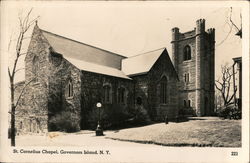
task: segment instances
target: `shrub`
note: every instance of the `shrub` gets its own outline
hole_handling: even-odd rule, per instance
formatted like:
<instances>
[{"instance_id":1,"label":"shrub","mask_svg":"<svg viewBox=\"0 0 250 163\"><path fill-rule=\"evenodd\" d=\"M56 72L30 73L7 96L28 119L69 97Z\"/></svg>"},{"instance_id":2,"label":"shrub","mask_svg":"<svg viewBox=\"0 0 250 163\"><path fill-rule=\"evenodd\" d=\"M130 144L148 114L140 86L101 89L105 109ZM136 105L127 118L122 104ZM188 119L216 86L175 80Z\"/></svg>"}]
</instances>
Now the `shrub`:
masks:
<instances>
[{"instance_id":1,"label":"shrub","mask_svg":"<svg viewBox=\"0 0 250 163\"><path fill-rule=\"evenodd\" d=\"M135 112L134 123L139 125L143 124L147 124L151 122L151 120L146 109L142 106L141 105L137 105L135 109Z\"/></svg>"},{"instance_id":2,"label":"shrub","mask_svg":"<svg viewBox=\"0 0 250 163\"><path fill-rule=\"evenodd\" d=\"M107 104L106 106L105 103L101 109L100 107L100 122L102 126L103 127L107 129L107 128L122 127L125 125L127 118L128 120L131 116L132 115L128 112L129 108L124 106L124 105L115 104L111 105ZM99 115L99 111L98 108L93 108L88 117L88 127L91 129L95 129L97 125Z\"/></svg>"},{"instance_id":3,"label":"shrub","mask_svg":"<svg viewBox=\"0 0 250 163\"><path fill-rule=\"evenodd\" d=\"M221 117L225 119L241 119L241 114L242 114L240 109L239 109L233 105L227 105L229 106L220 107L222 108L218 109L217 113L219 117Z\"/></svg>"},{"instance_id":4,"label":"shrub","mask_svg":"<svg viewBox=\"0 0 250 163\"><path fill-rule=\"evenodd\" d=\"M78 122L75 120L74 116L75 115L68 111L63 111L59 113L52 117L51 118L49 121L49 126L50 131L60 131L71 132L75 132L80 130Z\"/></svg>"}]
</instances>

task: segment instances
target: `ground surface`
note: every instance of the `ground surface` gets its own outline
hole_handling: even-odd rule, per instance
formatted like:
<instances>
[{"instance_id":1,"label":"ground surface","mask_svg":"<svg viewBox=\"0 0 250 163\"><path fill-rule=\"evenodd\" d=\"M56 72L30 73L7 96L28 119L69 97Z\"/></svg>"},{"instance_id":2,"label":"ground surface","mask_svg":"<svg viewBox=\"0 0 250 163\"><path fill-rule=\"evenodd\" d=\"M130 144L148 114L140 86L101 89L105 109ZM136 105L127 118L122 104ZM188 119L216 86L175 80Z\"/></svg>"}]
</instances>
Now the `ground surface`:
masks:
<instances>
[{"instance_id":1,"label":"ground surface","mask_svg":"<svg viewBox=\"0 0 250 163\"><path fill-rule=\"evenodd\" d=\"M179 123L170 123L166 125L165 123L160 123L142 127L120 130L119 132L110 134L108 137L117 140L122 140L134 142L147 143L163 145L170 146L202 146L225 147L241 147L241 120L222 120L215 117L204 117L202 118L194 118L190 121Z\"/></svg>"},{"instance_id":2,"label":"ground surface","mask_svg":"<svg viewBox=\"0 0 250 163\"><path fill-rule=\"evenodd\" d=\"M178 123L174 123L170 122L169 124L160 123L146 126L119 130L113 131L105 131L105 136L96 137L94 131L86 131L86 130L75 133L68 133L56 132L50 133L46 135L24 135L16 137L16 145L19 146L87 146L120 147L127 147L136 146L134 147L156 146L152 144L157 144L169 146L212 146L235 147L241 147L241 120L220 120L217 118L197 118L186 122ZM133 143L135 142L141 142L139 143ZM117 141L122 140L124 141Z\"/></svg>"}]
</instances>

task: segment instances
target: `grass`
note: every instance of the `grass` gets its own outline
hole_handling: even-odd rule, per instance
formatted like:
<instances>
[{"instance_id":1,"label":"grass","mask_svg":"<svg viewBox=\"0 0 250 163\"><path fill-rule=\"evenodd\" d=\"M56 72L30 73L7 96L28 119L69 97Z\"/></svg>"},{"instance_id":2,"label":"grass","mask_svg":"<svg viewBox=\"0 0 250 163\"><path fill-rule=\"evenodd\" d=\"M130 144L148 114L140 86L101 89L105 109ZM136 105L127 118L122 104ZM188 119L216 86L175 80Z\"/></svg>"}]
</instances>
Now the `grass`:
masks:
<instances>
[{"instance_id":1,"label":"grass","mask_svg":"<svg viewBox=\"0 0 250 163\"><path fill-rule=\"evenodd\" d=\"M231 120L209 119L201 119L197 120L191 120L186 122L178 123L168 123L170 124L160 123L147 126L127 129L120 130L117 132L110 134L107 138L116 140L127 141L142 143L146 143L162 145L167 146L199 146L222 147L241 147L241 120Z\"/></svg>"}]
</instances>

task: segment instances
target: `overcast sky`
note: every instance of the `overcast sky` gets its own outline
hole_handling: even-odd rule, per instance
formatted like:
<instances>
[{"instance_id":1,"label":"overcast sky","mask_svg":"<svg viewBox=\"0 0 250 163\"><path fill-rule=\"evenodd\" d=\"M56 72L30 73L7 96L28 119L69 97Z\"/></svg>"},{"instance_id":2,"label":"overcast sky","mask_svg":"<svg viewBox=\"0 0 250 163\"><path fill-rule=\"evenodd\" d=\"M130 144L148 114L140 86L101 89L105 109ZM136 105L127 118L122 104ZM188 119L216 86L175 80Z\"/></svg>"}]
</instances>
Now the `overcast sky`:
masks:
<instances>
[{"instance_id":1,"label":"overcast sky","mask_svg":"<svg viewBox=\"0 0 250 163\"><path fill-rule=\"evenodd\" d=\"M1 35L4 40L1 49L1 53L7 53L8 41L12 32L14 38L18 29L18 13L23 13L24 16L30 8L33 8L31 19L37 16L40 16L38 23L40 28L66 37L126 56L131 56L156 49L166 47L171 58L171 30L174 26L180 28L180 32L185 32L194 29L196 20L200 18L206 19L206 29L211 28L215 28L216 36L216 77L220 69L220 65L226 62L232 63L232 57L241 56L241 39L235 35L236 31L233 27L231 34L227 36L230 30L228 18L231 4L227 5L218 2L208 3L202 3L188 2L184 3L178 2L162 2L158 3L154 2L57 2L26 2L22 3L16 2L6 2L2 3L1 20L2 27ZM232 18L236 25L240 26L240 16L241 8L238 6L233 6ZM29 42L27 38L23 50L25 51ZM27 36L32 32L32 27ZM22 60L19 66L23 64Z\"/></svg>"}]
</instances>

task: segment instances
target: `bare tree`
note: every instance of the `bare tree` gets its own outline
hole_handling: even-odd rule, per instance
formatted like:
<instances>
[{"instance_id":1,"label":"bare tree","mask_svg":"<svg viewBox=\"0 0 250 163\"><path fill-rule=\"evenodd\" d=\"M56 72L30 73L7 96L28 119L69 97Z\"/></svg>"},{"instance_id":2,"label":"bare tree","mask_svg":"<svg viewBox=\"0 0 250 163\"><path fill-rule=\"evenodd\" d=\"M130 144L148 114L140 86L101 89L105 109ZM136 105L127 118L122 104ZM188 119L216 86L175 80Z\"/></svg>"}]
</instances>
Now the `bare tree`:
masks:
<instances>
[{"instance_id":1,"label":"bare tree","mask_svg":"<svg viewBox=\"0 0 250 163\"><path fill-rule=\"evenodd\" d=\"M240 36L238 37L242 38L242 15L240 13L240 22L241 24L239 25L238 26L235 20L234 21L232 17L233 15L233 9L234 8L230 7L229 14L227 15L226 22L227 26L228 24L229 30L229 31L224 39L217 44L216 46L219 46L224 43L233 31L233 28L236 33L235 35Z\"/></svg>"},{"instance_id":2,"label":"bare tree","mask_svg":"<svg viewBox=\"0 0 250 163\"><path fill-rule=\"evenodd\" d=\"M236 88L231 90L232 86L233 87L232 83L231 83L233 79L233 75L235 74L237 74L232 71L232 67L227 64L221 66L221 75L222 75L221 79L215 80L215 86L216 88L220 93L223 100L223 105L225 106L229 106L227 105L234 103L232 102L234 95L235 95L237 91L237 86Z\"/></svg>"},{"instance_id":3,"label":"bare tree","mask_svg":"<svg viewBox=\"0 0 250 163\"><path fill-rule=\"evenodd\" d=\"M19 32L16 41L12 40L12 36L9 43L9 47L10 49L10 44L14 42L15 43L15 48L14 61L12 67L9 66L8 69L8 73L10 82L11 98L11 111L9 112L11 115L11 125L10 134L11 142L11 146L15 146L15 114L16 108L18 105L22 95L23 95L24 91L29 84L34 80L32 78L30 81L26 82L19 95L18 95L16 100L14 99L15 97L15 81L16 73L22 69L20 69L17 68L18 62L22 56L23 56L27 53L22 53L23 41L25 39L25 35L29 29L36 21L39 17L34 18L36 19L30 20L30 15L32 11L32 9L30 9L26 16L24 18L20 16L19 17Z\"/></svg>"},{"instance_id":4,"label":"bare tree","mask_svg":"<svg viewBox=\"0 0 250 163\"><path fill-rule=\"evenodd\" d=\"M233 10L231 6L230 8L230 13L229 20L232 25L236 30L237 33L234 35L240 36L238 37L242 38L242 16L240 13L240 17L241 23L239 27L239 25L235 25L237 24L232 20L232 14Z\"/></svg>"},{"instance_id":5,"label":"bare tree","mask_svg":"<svg viewBox=\"0 0 250 163\"><path fill-rule=\"evenodd\" d=\"M220 108L222 105L222 97L220 91L216 89L215 94L215 112L217 112L218 108Z\"/></svg>"}]
</instances>

